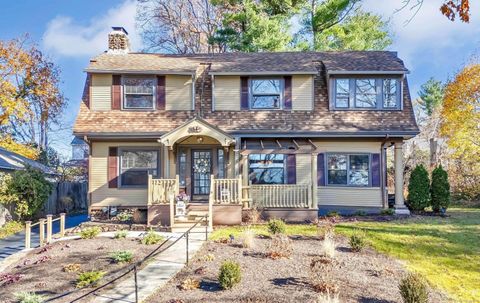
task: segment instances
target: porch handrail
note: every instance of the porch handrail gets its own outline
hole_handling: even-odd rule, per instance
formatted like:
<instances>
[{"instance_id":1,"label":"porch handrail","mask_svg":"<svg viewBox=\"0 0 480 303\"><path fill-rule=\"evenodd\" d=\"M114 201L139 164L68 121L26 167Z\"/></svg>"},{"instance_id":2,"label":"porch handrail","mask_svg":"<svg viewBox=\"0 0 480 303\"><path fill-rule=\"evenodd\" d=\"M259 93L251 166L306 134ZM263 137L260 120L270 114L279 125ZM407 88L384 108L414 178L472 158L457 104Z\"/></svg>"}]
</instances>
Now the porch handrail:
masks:
<instances>
[{"instance_id":1,"label":"porch handrail","mask_svg":"<svg viewBox=\"0 0 480 303\"><path fill-rule=\"evenodd\" d=\"M179 176L177 175L175 179L154 179L150 174L148 177L148 205L161 204L170 204L172 196L174 197L179 194Z\"/></svg>"},{"instance_id":2,"label":"porch handrail","mask_svg":"<svg viewBox=\"0 0 480 303\"><path fill-rule=\"evenodd\" d=\"M214 204L242 204L242 192L243 194L242 185L242 177L240 174L238 178L225 179L215 179L212 175L211 180L211 199Z\"/></svg>"},{"instance_id":3,"label":"porch handrail","mask_svg":"<svg viewBox=\"0 0 480 303\"><path fill-rule=\"evenodd\" d=\"M253 206L261 208L276 207L283 207L306 208L310 207L311 195L311 184L281 184L261 185L257 184L249 186L250 190L250 198Z\"/></svg>"}]
</instances>

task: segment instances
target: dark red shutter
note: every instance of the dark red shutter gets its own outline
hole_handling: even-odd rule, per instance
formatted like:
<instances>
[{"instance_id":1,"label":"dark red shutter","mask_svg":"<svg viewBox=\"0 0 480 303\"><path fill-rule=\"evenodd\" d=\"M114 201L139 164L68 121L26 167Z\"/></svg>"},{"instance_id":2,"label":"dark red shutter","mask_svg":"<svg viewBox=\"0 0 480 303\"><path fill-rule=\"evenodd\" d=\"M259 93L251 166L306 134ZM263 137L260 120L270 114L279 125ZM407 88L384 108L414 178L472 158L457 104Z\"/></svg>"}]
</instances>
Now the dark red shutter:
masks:
<instances>
[{"instance_id":1,"label":"dark red shutter","mask_svg":"<svg viewBox=\"0 0 480 303\"><path fill-rule=\"evenodd\" d=\"M380 155L379 153L375 153L371 155L371 171L372 179L371 186L374 187L380 187L380 178L381 174L380 159Z\"/></svg>"},{"instance_id":2,"label":"dark red shutter","mask_svg":"<svg viewBox=\"0 0 480 303\"><path fill-rule=\"evenodd\" d=\"M284 93L284 108L287 109L292 109L292 76L285 76L284 79L284 86L285 84Z\"/></svg>"},{"instance_id":3,"label":"dark red shutter","mask_svg":"<svg viewBox=\"0 0 480 303\"><path fill-rule=\"evenodd\" d=\"M165 76L157 76L157 83L156 102L156 106L157 110L165 110L166 100L166 80Z\"/></svg>"},{"instance_id":4,"label":"dark red shutter","mask_svg":"<svg viewBox=\"0 0 480 303\"><path fill-rule=\"evenodd\" d=\"M116 147L109 147L108 162L108 187L111 188L117 188L118 186L118 148Z\"/></svg>"},{"instance_id":5,"label":"dark red shutter","mask_svg":"<svg viewBox=\"0 0 480 303\"><path fill-rule=\"evenodd\" d=\"M296 184L296 155L294 154L288 154L287 157L287 180L287 184Z\"/></svg>"},{"instance_id":6,"label":"dark red shutter","mask_svg":"<svg viewBox=\"0 0 480 303\"><path fill-rule=\"evenodd\" d=\"M244 110L248 110L249 108L249 92L248 81L248 77L240 77L241 83L241 109Z\"/></svg>"},{"instance_id":7,"label":"dark red shutter","mask_svg":"<svg viewBox=\"0 0 480 303\"><path fill-rule=\"evenodd\" d=\"M325 154L321 153L319 153L317 157L317 185L320 186L324 186L326 185L325 166Z\"/></svg>"},{"instance_id":8,"label":"dark red shutter","mask_svg":"<svg viewBox=\"0 0 480 303\"><path fill-rule=\"evenodd\" d=\"M117 110L121 109L122 96L121 89L121 76L119 75L113 75L112 84L112 99L111 106L112 110Z\"/></svg>"}]
</instances>

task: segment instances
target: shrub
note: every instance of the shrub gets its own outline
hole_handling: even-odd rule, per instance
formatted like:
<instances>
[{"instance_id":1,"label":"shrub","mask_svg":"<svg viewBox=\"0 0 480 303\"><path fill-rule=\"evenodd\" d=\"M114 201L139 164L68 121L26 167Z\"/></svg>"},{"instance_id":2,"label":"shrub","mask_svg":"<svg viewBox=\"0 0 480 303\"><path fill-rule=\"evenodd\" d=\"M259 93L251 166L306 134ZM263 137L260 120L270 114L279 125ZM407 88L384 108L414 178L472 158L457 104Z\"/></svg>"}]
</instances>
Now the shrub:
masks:
<instances>
[{"instance_id":1,"label":"shrub","mask_svg":"<svg viewBox=\"0 0 480 303\"><path fill-rule=\"evenodd\" d=\"M232 261L224 261L221 266L220 268L219 275L218 279L221 287L224 289L230 289L241 281L241 271L239 263Z\"/></svg>"},{"instance_id":2,"label":"shrub","mask_svg":"<svg viewBox=\"0 0 480 303\"><path fill-rule=\"evenodd\" d=\"M353 252L359 252L367 245L366 240L366 236L365 232L358 230L357 230L350 236L349 240L349 244Z\"/></svg>"},{"instance_id":3,"label":"shrub","mask_svg":"<svg viewBox=\"0 0 480 303\"><path fill-rule=\"evenodd\" d=\"M72 263L63 266L63 271L66 272L76 272L80 271L81 267L81 265L76 263Z\"/></svg>"},{"instance_id":4,"label":"shrub","mask_svg":"<svg viewBox=\"0 0 480 303\"><path fill-rule=\"evenodd\" d=\"M80 233L80 237L83 239L92 239L99 235L101 231L100 227L96 226L92 226L94 227L90 227L83 229Z\"/></svg>"},{"instance_id":5,"label":"shrub","mask_svg":"<svg viewBox=\"0 0 480 303\"><path fill-rule=\"evenodd\" d=\"M310 264L310 283L314 289L314 290L322 293L333 294L337 292L338 288L332 273L335 262L332 258L324 256L313 258Z\"/></svg>"},{"instance_id":6,"label":"shrub","mask_svg":"<svg viewBox=\"0 0 480 303\"><path fill-rule=\"evenodd\" d=\"M119 230L121 231L117 231L114 236L115 240L116 239L126 238L128 233L128 231L124 230Z\"/></svg>"},{"instance_id":7,"label":"shrub","mask_svg":"<svg viewBox=\"0 0 480 303\"><path fill-rule=\"evenodd\" d=\"M325 292L327 293L321 294L319 295L317 303L340 303L339 296L338 294L332 294L329 292Z\"/></svg>"},{"instance_id":8,"label":"shrub","mask_svg":"<svg viewBox=\"0 0 480 303\"><path fill-rule=\"evenodd\" d=\"M134 256L132 252L130 251L116 251L110 255L110 257L114 263L128 263L132 261Z\"/></svg>"},{"instance_id":9,"label":"shrub","mask_svg":"<svg viewBox=\"0 0 480 303\"><path fill-rule=\"evenodd\" d=\"M7 221L4 226L0 227L0 239L2 239L14 234L23 230L24 227L22 223L18 221ZM1 205L0 207L1 209Z\"/></svg>"},{"instance_id":10,"label":"shrub","mask_svg":"<svg viewBox=\"0 0 480 303\"><path fill-rule=\"evenodd\" d=\"M389 209L381 209L383 210L379 213L382 215L387 215L391 216L395 214L395 210L391 208L387 208Z\"/></svg>"},{"instance_id":11,"label":"shrub","mask_svg":"<svg viewBox=\"0 0 480 303\"><path fill-rule=\"evenodd\" d=\"M399 286L400 293L402 297L404 303L428 303L428 295L427 286L425 281L422 276L414 273L409 273L406 277L401 280Z\"/></svg>"},{"instance_id":12,"label":"shrub","mask_svg":"<svg viewBox=\"0 0 480 303\"><path fill-rule=\"evenodd\" d=\"M130 221L133 217L133 215L127 211L123 211L116 215L116 217L119 221L124 222Z\"/></svg>"},{"instance_id":13,"label":"shrub","mask_svg":"<svg viewBox=\"0 0 480 303\"><path fill-rule=\"evenodd\" d=\"M324 255L330 258L334 258L336 250L335 249L335 242L333 236L328 236L326 237L325 237L322 243L322 251Z\"/></svg>"},{"instance_id":14,"label":"shrub","mask_svg":"<svg viewBox=\"0 0 480 303\"><path fill-rule=\"evenodd\" d=\"M2 203L10 203L15 204L15 212L18 217L22 219L32 218L42 207L47 200L52 191L53 187L51 183L46 180L42 172L29 166L24 170L15 171L11 176L6 176L2 177L2 185L0 189L0 201L5 201Z\"/></svg>"},{"instance_id":15,"label":"shrub","mask_svg":"<svg viewBox=\"0 0 480 303\"><path fill-rule=\"evenodd\" d=\"M180 289L185 290L192 290L200 288L200 281L196 279L192 278L187 278L181 283L180 288Z\"/></svg>"},{"instance_id":16,"label":"shrub","mask_svg":"<svg viewBox=\"0 0 480 303\"><path fill-rule=\"evenodd\" d=\"M323 240L328 237L333 237L334 235L334 230L335 226L331 222L327 222L326 224L317 226L317 234L320 240Z\"/></svg>"},{"instance_id":17,"label":"shrub","mask_svg":"<svg viewBox=\"0 0 480 303\"><path fill-rule=\"evenodd\" d=\"M93 285L101 279L102 279L105 274L105 272L99 271L87 271L89 272L84 272L79 275L77 279L76 286L78 288L82 288L84 287Z\"/></svg>"},{"instance_id":18,"label":"shrub","mask_svg":"<svg viewBox=\"0 0 480 303\"><path fill-rule=\"evenodd\" d=\"M210 253L211 254L208 254L203 256L203 260L207 262L212 261L216 260L215 259L215 256L214 255Z\"/></svg>"},{"instance_id":19,"label":"shrub","mask_svg":"<svg viewBox=\"0 0 480 303\"><path fill-rule=\"evenodd\" d=\"M367 216L367 213L365 211L359 210L360 211L356 211L354 214L354 216Z\"/></svg>"},{"instance_id":20,"label":"shrub","mask_svg":"<svg viewBox=\"0 0 480 303\"><path fill-rule=\"evenodd\" d=\"M253 248L255 243L255 231L249 227L248 227L243 231L242 236L242 246L245 248Z\"/></svg>"},{"instance_id":21,"label":"shrub","mask_svg":"<svg viewBox=\"0 0 480 303\"><path fill-rule=\"evenodd\" d=\"M285 235L279 234L272 236L272 241L268 247L267 256L273 259L285 258L289 258L293 254L293 250L292 241Z\"/></svg>"},{"instance_id":22,"label":"shrub","mask_svg":"<svg viewBox=\"0 0 480 303\"><path fill-rule=\"evenodd\" d=\"M277 234L284 234L286 230L286 226L285 222L279 219L270 219L267 224L268 231L272 234L274 235Z\"/></svg>"},{"instance_id":23,"label":"shrub","mask_svg":"<svg viewBox=\"0 0 480 303\"><path fill-rule=\"evenodd\" d=\"M146 234L141 240L141 243L145 245L153 245L163 241L164 239L164 238L156 233L152 230L149 230Z\"/></svg>"},{"instance_id":24,"label":"shrub","mask_svg":"<svg viewBox=\"0 0 480 303\"><path fill-rule=\"evenodd\" d=\"M441 165L437 167L432 171L431 190L431 202L432 208L434 212L439 212L442 208L447 209L450 203L450 185L448 180L448 176L447 172L443 169Z\"/></svg>"},{"instance_id":25,"label":"shrub","mask_svg":"<svg viewBox=\"0 0 480 303\"><path fill-rule=\"evenodd\" d=\"M18 292L14 294L19 303L40 303L44 302L45 298L43 296L36 294L33 292Z\"/></svg>"},{"instance_id":26,"label":"shrub","mask_svg":"<svg viewBox=\"0 0 480 303\"><path fill-rule=\"evenodd\" d=\"M422 164L415 167L411 174L409 183L408 188L408 204L411 210L418 211L422 211L429 206L430 200L430 184L428 172Z\"/></svg>"}]
</instances>

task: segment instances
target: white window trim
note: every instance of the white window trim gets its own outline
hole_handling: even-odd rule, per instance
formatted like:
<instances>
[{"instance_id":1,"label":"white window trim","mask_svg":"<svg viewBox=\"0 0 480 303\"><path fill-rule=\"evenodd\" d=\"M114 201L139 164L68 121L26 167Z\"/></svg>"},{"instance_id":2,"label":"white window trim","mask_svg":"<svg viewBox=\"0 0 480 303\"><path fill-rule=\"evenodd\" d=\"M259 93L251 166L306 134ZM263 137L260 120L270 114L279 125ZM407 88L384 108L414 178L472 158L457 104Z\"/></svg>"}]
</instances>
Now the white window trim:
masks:
<instances>
[{"instance_id":1,"label":"white window trim","mask_svg":"<svg viewBox=\"0 0 480 303\"><path fill-rule=\"evenodd\" d=\"M256 111L268 111L275 110L275 111L284 109L285 82L283 77L279 77L277 76L269 77L263 76L261 77L249 77L248 82L248 98L249 110ZM280 94L279 107L275 108L256 108L252 107L253 95L253 88L252 81L255 80L279 80L280 82Z\"/></svg>"},{"instance_id":2,"label":"white window trim","mask_svg":"<svg viewBox=\"0 0 480 303\"><path fill-rule=\"evenodd\" d=\"M372 153L365 153L351 152L353 153L345 152L327 152L324 161L324 169L325 183L327 187L341 187L366 188L371 187L372 181L372 172L371 168L372 160ZM356 185L348 184L349 180L350 162L350 156L354 155L368 155L369 162L368 167L368 185ZM328 175L329 168L328 167L328 159L330 155L347 155L347 184L329 184Z\"/></svg>"},{"instance_id":3,"label":"white window trim","mask_svg":"<svg viewBox=\"0 0 480 303\"><path fill-rule=\"evenodd\" d=\"M121 76L121 87L122 101L121 108L122 110L135 111L145 111L156 110L157 96L157 85L153 86L153 101L152 107L127 107L126 104L126 95L127 95L124 88L125 83L125 79L132 78L140 78L151 79L155 84L158 81L156 77L154 77L147 75L129 75L127 76ZM144 94L147 95L151 95L149 94Z\"/></svg>"}]
</instances>

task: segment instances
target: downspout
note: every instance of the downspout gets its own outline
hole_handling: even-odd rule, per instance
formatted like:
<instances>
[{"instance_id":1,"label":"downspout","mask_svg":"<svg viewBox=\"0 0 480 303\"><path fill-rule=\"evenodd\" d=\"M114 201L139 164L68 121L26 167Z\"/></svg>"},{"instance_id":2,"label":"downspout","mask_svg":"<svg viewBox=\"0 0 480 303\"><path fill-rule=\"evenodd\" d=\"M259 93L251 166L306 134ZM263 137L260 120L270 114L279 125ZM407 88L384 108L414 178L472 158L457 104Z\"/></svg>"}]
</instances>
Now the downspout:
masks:
<instances>
[{"instance_id":1,"label":"downspout","mask_svg":"<svg viewBox=\"0 0 480 303\"><path fill-rule=\"evenodd\" d=\"M384 209L388 208L387 186L387 182L386 175L387 171L386 162L387 164L386 157L386 153L387 143L390 136L388 133L382 141L380 149L380 167L382 168L382 172L380 178L381 193L382 203Z\"/></svg>"}]
</instances>

